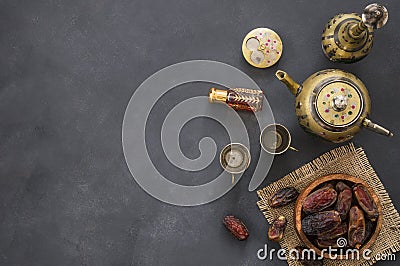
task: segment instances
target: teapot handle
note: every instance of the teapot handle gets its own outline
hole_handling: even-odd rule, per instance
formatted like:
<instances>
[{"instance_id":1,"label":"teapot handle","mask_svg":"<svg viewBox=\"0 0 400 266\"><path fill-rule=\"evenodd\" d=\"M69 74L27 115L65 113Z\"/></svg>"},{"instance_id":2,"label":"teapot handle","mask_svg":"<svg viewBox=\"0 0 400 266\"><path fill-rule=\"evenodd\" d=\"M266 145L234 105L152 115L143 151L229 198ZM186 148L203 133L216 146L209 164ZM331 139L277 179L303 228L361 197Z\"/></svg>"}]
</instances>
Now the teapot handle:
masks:
<instances>
[{"instance_id":1,"label":"teapot handle","mask_svg":"<svg viewBox=\"0 0 400 266\"><path fill-rule=\"evenodd\" d=\"M388 136L388 137L392 137L393 135L394 134L387 129L379 125L374 123L370 120L366 118L363 121L363 126L368 129L375 132L376 133Z\"/></svg>"}]
</instances>

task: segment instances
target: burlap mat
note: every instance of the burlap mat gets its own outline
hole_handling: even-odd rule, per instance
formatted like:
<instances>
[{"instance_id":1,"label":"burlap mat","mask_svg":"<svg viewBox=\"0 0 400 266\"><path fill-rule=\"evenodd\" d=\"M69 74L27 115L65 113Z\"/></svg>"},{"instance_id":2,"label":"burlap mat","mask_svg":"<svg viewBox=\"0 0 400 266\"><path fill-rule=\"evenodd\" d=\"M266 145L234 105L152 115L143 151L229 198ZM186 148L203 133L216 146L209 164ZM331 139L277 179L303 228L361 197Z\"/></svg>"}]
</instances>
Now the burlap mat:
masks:
<instances>
[{"instance_id":1,"label":"burlap mat","mask_svg":"<svg viewBox=\"0 0 400 266\"><path fill-rule=\"evenodd\" d=\"M400 217L383 185L370 164L362 148L355 148L353 144L349 144L335 149L321 156L261 190L257 191L260 200L256 203L270 225L274 219L280 215L284 215L288 221L284 236L280 243L281 247L287 251L292 249L299 245L303 245L297 235L294 228L294 202L287 206L279 208L271 208L268 203L268 197L278 190L285 187L292 186L301 191L317 178L328 174L339 173L348 174L359 178L367 182L376 192L381 202L383 211L383 223L381 231L376 241L371 248L370 260L366 260L362 258L362 254L360 254L360 260L334 260L324 259L324 265L346 266L349 265L372 265L378 260L377 256L392 254L400 250ZM290 266L301 265L298 261L291 259L287 255L287 261Z\"/></svg>"}]
</instances>

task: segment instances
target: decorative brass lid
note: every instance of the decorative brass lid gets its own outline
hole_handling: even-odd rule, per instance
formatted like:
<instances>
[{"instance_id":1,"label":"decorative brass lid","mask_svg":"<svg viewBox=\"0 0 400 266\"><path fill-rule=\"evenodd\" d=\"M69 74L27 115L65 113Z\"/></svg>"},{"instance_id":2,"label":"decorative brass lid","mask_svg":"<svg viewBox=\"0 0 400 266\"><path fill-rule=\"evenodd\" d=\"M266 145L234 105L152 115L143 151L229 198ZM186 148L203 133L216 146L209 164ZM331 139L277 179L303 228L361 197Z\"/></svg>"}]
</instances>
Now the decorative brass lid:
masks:
<instances>
[{"instance_id":1,"label":"decorative brass lid","mask_svg":"<svg viewBox=\"0 0 400 266\"><path fill-rule=\"evenodd\" d=\"M283 49L283 45L281 39L277 33L270 29L266 28L257 28L249 32L244 39L242 45L242 52L244 57L249 64L255 67L260 68L265 68L270 67L280 60L282 53Z\"/></svg>"},{"instance_id":2,"label":"decorative brass lid","mask_svg":"<svg viewBox=\"0 0 400 266\"><path fill-rule=\"evenodd\" d=\"M329 125L337 127L342 127L349 126L358 119L362 112L363 108L363 101L358 89L351 84L344 81L335 81L327 84L320 90L314 102L314 106L320 119Z\"/></svg>"}]
</instances>

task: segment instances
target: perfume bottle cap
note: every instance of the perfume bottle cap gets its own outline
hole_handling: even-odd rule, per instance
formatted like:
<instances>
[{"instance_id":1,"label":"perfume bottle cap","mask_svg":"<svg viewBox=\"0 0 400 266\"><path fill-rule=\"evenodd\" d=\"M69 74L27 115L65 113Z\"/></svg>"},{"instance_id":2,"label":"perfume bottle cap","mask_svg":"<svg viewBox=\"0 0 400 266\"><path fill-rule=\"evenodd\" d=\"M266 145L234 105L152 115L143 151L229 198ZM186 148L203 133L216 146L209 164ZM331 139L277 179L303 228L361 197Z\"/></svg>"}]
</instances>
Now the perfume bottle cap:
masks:
<instances>
[{"instance_id":1,"label":"perfume bottle cap","mask_svg":"<svg viewBox=\"0 0 400 266\"><path fill-rule=\"evenodd\" d=\"M255 67L260 68L265 68L270 67L279 61L282 54L283 48L282 40L277 33L270 29L266 28L258 28L249 32L244 39L242 45L242 52L244 57L249 64Z\"/></svg>"},{"instance_id":2,"label":"perfume bottle cap","mask_svg":"<svg viewBox=\"0 0 400 266\"><path fill-rule=\"evenodd\" d=\"M208 97L210 103L217 102L223 102L225 103L227 99L228 92L227 90L223 90L214 88L211 88L209 92L209 96Z\"/></svg>"}]
</instances>

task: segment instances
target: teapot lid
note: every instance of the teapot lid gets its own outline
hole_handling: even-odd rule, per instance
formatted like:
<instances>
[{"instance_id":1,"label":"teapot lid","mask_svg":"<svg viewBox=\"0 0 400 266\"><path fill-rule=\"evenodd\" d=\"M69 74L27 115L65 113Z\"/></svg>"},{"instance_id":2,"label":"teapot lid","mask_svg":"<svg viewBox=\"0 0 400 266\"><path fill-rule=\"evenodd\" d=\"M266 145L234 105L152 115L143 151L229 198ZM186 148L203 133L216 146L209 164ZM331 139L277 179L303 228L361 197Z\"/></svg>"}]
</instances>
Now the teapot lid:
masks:
<instances>
[{"instance_id":1,"label":"teapot lid","mask_svg":"<svg viewBox=\"0 0 400 266\"><path fill-rule=\"evenodd\" d=\"M336 80L326 84L320 89L313 101L314 107L320 119L325 123L331 126L338 127L347 127L357 121L361 114L363 109L363 99L359 90L355 85L343 80Z\"/></svg>"}]
</instances>

